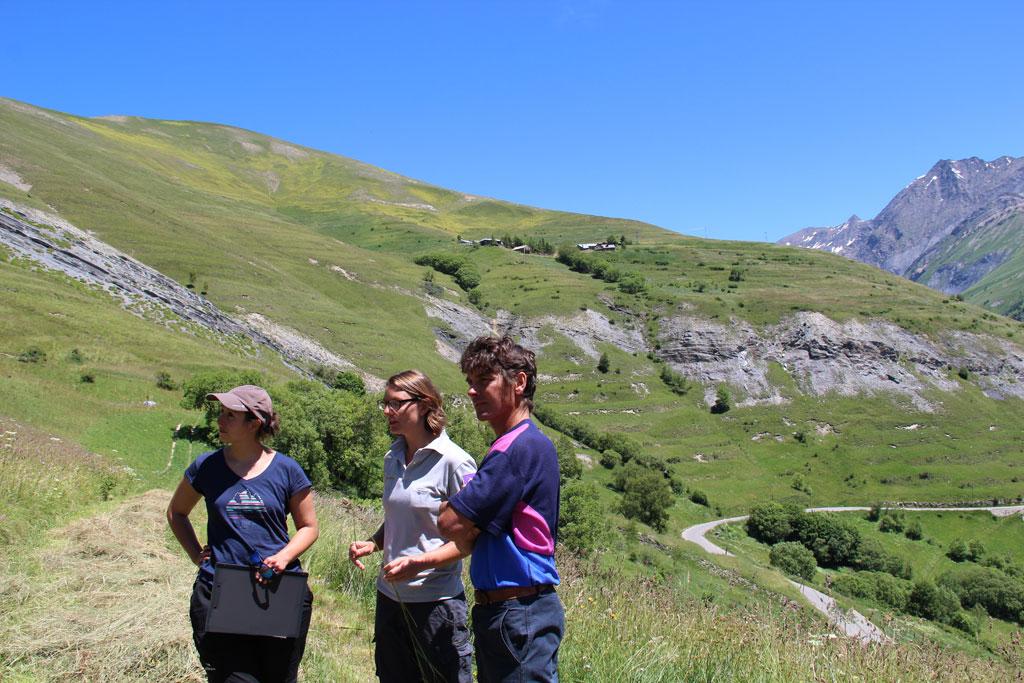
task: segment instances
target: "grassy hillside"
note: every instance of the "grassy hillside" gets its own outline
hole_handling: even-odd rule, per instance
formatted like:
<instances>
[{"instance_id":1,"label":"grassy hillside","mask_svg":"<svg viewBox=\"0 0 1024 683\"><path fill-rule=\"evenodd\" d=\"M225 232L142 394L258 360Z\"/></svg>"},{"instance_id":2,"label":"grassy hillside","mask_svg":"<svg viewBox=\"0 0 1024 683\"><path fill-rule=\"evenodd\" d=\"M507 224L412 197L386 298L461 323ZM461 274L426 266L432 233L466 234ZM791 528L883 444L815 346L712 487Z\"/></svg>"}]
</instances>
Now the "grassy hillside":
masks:
<instances>
[{"instance_id":1,"label":"grassy hillside","mask_svg":"<svg viewBox=\"0 0 1024 683\"><path fill-rule=\"evenodd\" d=\"M817 311L834 320L885 320L925 336L959 330L1020 341L1022 325L874 269L836 256L764 244L700 240L634 222L535 209L442 189L347 159L226 126L122 117L89 120L0 99L0 163L20 184L0 183L0 197L48 209L197 290L230 314L256 313L314 339L334 353L381 377L414 365L435 376L446 393L461 392L463 383L454 365L436 350L435 332L446 324L425 314L425 269L412 262L419 255L440 252L460 255L481 273L478 309L486 317L506 315L539 325L543 382L538 398L551 409L605 432L625 432L723 511L743 510L758 496L829 503L906 499L960 500L1020 496L1024 491L1012 481L1021 451L1010 436L1024 413L1021 400L988 400L971 381L951 377L960 390L933 393L940 412L923 414L907 402L882 395L840 398L804 396L783 367L772 368L772 381L788 402L709 415L702 386L694 384L684 396L668 390L646 352L656 351L662 317L682 313L721 323L744 322L762 330L800 311ZM601 258L624 273L637 273L647 284L640 294L571 270L551 257L456 245L455 237L529 236L557 244L626 237L628 247ZM592 358L554 328L589 310L641 342L635 354L604 344L612 372L601 374ZM58 359L78 343L76 325L31 308L12 314L20 321L11 354L32 342L30 333L51 344ZM47 381L54 369L19 365L18 416L48 420L38 381ZM472 310L466 293L447 275L433 273L432 292ZM173 372L202 355L185 349L137 373L150 375L159 364ZM680 523L705 513L680 503L672 512ZM68 321L83 317L92 303L69 301ZM105 349L143 348L147 345L116 340ZM214 365L237 362L226 349ZM177 417L148 412L152 424ZM45 301L47 284L37 284L38 301ZM112 358L111 371L132 359Z\"/></svg>"},{"instance_id":2,"label":"grassy hillside","mask_svg":"<svg viewBox=\"0 0 1024 683\"><path fill-rule=\"evenodd\" d=\"M439 188L347 159L220 125L129 118L85 119L0 99L0 198L56 214L196 290L232 316L256 313L296 331L380 378L410 366L428 371L446 394L461 394L465 385L453 363L438 351L438 335L448 324L427 315L428 291L485 320L510 320L535 330L540 343L538 404L604 434L623 434L682 484L662 533L621 516L614 470L599 465L600 453L580 442L574 450L592 459L582 478L597 482L608 551L580 564L567 559L567 606L579 630L567 636L564 660L569 679L617 680L741 679L751 671L768 671L759 680L809 679L824 669L836 676L889 681L898 671L911 680L983 666L979 678L1000 679L1003 666L928 649L883 652L807 643L825 627L816 617L789 617L788 601L797 596L771 571L726 560L716 566L678 540L679 528L769 499L807 504L864 504L882 500L957 501L1024 496L1017 426L1024 417L1024 402L987 398L975 382L948 369L957 391L928 394L938 411L926 413L893 396L819 397L803 394L788 371L776 363L769 374L785 403L749 406L711 415L700 384L676 393L659 378L659 327L669 316L682 315L765 331L799 311L817 311L834 320L884 320L924 336L960 330L1020 342L1024 328L1013 321L841 257L756 243L722 242L685 237L641 223L531 208ZM274 354L235 339L217 339L196 326L184 332L130 314L108 295L0 252L0 375L4 383L3 430L32 434L46 468L34 467L31 457L0 459L2 479L24 482L4 492L4 509L16 510L7 543L26 540L35 527L61 526L152 487L168 489L203 444L172 438L175 426L199 422L199 414L179 408L181 392L157 387L158 372L179 382L204 369L254 369L276 384L295 377ZM369 582L336 563L353 524L343 503L324 499L332 524L310 562L327 589L325 629L346 637L344 646L316 645L311 665L319 680L362 679L339 663L368 650L343 615L366 613ZM623 273L636 273L646 285L639 293L571 270L551 256L460 246L455 238L540 237L555 245L626 237L627 248L601 257ZM459 255L482 277L476 306L452 277L415 264L413 259L433 252ZM591 314L638 343L635 353L600 342L592 355L566 336ZM66 441L72 453L96 452L104 457L76 468L41 446ZM638 576L649 604L628 604ZM68 505L31 497L46 485ZM173 656L167 679L183 678L181 656ZM680 636L693 646L686 656L668 639ZM597 370L598 353L608 355L608 373ZM707 506L688 500L698 490L710 500ZM764 627L751 636L749 619ZM24 569L29 582L40 569Z\"/></svg>"}]
</instances>

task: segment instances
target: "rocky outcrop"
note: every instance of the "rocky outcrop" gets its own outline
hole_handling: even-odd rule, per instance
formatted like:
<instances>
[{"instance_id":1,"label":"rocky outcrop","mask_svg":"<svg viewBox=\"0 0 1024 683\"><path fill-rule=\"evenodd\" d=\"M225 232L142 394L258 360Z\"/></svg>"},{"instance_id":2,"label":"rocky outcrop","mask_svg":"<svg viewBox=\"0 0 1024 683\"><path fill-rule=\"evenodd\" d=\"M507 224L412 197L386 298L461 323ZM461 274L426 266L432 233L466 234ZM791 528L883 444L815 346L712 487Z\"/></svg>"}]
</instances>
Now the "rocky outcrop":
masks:
<instances>
[{"instance_id":1,"label":"rocky outcrop","mask_svg":"<svg viewBox=\"0 0 1024 683\"><path fill-rule=\"evenodd\" d=\"M58 271L78 280L101 288L120 300L126 309L140 316L186 333L194 333L196 326L212 332L221 342L242 341L247 345L255 343L254 352L263 347L280 355L286 364L301 372L314 365L327 365L343 369L354 369L352 364L327 350L314 341L255 314L239 319L226 314L205 298L169 277L130 257L59 217L48 213L16 205L8 200L0 200L0 236L0 243L21 257L29 259L48 269ZM381 379L360 372L370 389L382 386Z\"/></svg>"},{"instance_id":2,"label":"rocky outcrop","mask_svg":"<svg viewBox=\"0 0 1024 683\"><path fill-rule=\"evenodd\" d=\"M658 355L676 371L708 387L723 383L739 389L744 398L741 404L778 403L781 399L779 389L769 382L769 363L778 363L796 382L801 391L815 396L838 395L842 396L892 394L902 396L923 412L937 409L927 395L932 388L951 392L960 388L954 372L963 366L991 398L1024 397L1024 350L1004 340L961 332L951 333L938 340L930 340L883 321L847 321L840 324L819 313L804 312L759 332L739 320L727 325L689 316L665 317L661 322Z\"/></svg>"}]
</instances>

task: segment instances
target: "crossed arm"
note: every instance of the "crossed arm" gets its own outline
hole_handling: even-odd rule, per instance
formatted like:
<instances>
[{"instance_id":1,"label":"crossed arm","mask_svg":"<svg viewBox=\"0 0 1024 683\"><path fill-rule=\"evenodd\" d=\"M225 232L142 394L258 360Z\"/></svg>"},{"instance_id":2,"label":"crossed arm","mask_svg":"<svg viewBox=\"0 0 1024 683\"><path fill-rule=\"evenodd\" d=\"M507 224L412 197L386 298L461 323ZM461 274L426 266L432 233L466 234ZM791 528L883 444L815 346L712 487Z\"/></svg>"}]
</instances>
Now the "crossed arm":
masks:
<instances>
[{"instance_id":1,"label":"crossed arm","mask_svg":"<svg viewBox=\"0 0 1024 683\"><path fill-rule=\"evenodd\" d=\"M481 532L470 520L451 508L447 502L441 502L438 525L441 536L450 540L438 548L418 555L400 557L386 564L382 569L384 579L390 581L406 580L425 570L448 565L471 554L476 537ZM384 527L383 523L369 540L352 542L349 549L349 558L359 569L364 569L364 564L358 559L381 549Z\"/></svg>"}]
</instances>

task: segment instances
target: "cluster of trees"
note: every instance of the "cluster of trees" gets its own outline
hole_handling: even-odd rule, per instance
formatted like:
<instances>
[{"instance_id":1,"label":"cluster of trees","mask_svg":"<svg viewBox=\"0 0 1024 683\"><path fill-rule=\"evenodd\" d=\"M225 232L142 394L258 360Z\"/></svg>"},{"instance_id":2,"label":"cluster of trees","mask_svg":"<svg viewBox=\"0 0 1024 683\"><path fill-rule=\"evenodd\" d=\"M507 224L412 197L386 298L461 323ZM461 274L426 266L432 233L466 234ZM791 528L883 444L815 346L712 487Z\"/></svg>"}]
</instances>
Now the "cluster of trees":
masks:
<instances>
[{"instance_id":1,"label":"cluster of trees","mask_svg":"<svg viewBox=\"0 0 1024 683\"><path fill-rule=\"evenodd\" d=\"M468 292L479 286L481 282L481 277L475 265L461 255L441 253L422 255L414 260L415 264L430 267L438 271L452 276L459 287Z\"/></svg>"},{"instance_id":2,"label":"cluster of trees","mask_svg":"<svg viewBox=\"0 0 1024 683\"><path fill-rule=\"evenodd\" d=\"M863 538L857 528L847 520L835 514L827 513L808 513L798 506L771 502L759 505L752 509L747 522L747 534L760 541L773 545L784 542L797 542L811 552L818 566L831 568L848 567L871 571L882 571L908 580L911 575L911 568L907 563L889 554L875 540Z\"/></svg>"},{"instance_id":3,"label":"cluster of trees","mask_svg":"<svg viewBox=\"0 0 1024 683\"><path fill-rule=\"evenodd\" d=\"M880 602L900 611L950 625L970 633L976 632L976 622L962 609L978 604L995 606L996 599L1017 610L1015 618L1022 616L1008 584L991 580L986 584L973 577L961 584L948 574L936 582L926 579L911 581L912 573L909 564L886 552L876 540L862 537L858 529L837 515L826 513L806 513L797 506L766 503L753 508L747 523L747 531L752 537L772 545L770 556L772 564L791 574L810 580L814 577L817 566L834 568L845 567L857 570L836 575L832 585L839 592ZM1024 589L1018 595L1024 601ZM966 586L978 590L973 594Z\"/></svg>"},{"instance_id":4,"label":"cluster of trees","mask_svg":"<svg viewBox=\"0 0 1024 683\"><path fill-rule=\"evenodd\" d=\"M579 251L574 245L561 245L558 250L557 260L576 272L587 274L610 283L618 283L619 290L625 293L636 294L646 292L647 286L646 281L640 273L619 270L606 259L599 256L589 254Z\"/></svg>"},{"instance_id":5,"label":"cluster of trees","mask_svg":"<svg viewBox=\"0 0 1024 683\"><path fill-rule=\"evenodd\" d=\"M534 416L543 423L571 437L577 441L598 452L613 450L619 453L624 463L642 454L640 446L634 439L620 433L601 433L573 416L563 415L552 409L547 408L543 405L537 405L534 410Z\"/></svg>"}]
</instances>

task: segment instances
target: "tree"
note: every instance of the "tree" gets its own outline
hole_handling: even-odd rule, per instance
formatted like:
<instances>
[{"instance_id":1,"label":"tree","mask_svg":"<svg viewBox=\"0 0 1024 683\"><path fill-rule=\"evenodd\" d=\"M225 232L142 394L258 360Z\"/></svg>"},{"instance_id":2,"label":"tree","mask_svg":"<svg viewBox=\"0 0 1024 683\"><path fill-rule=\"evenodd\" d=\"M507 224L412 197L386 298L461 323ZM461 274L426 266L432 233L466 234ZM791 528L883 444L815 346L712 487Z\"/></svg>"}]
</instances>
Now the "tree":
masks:
<instances>
[{"instance_id":1,"label":"tree","mask_svg":"<svg viewBox=\"0 0 1024 683\"><path fill-rule=\"evenodd\" d=\"M963 539L957 538L951 542L947 550L947 557L955 562L963 562L969 559L969 556L967 546Z\"/></svg>"},{"instance_id":2,"label":"tree","mask_svg":"<svg viewBox=\"0 0 1024 683\"><path fill-rule=\"evenodd\" d=\"M558 459L560 475L560 481L562 485L572 479L578 479L582 476L583 468L582 464L576 456L575 449L572 440L562 434L558 440L556 447Z\"/></svg>"},{"instance_id":3,"label":"tree","mask_svg":"<svg viewBox=\"0 0 1024 683\"><path fill-rule=\"evenodd\" d=\"M559 542L568 549L585 556L600 545L606 534L606 523L597 486L592 482L583 482L574 480L562 487L558 534Z\"/></svg>"},{"instance_id":4,"label":"tree","mask_svg":"<svg viewBox=\"0 0 1024 683\"><path fill-rule=\"evenodd\" d=\"M719 385L716 392L716 398L715 402L711 407L710 412L714 414L722 414L729 411L731 408L731 397L726 385Z\"/></svg>"},{"instance_id":5,"label":"tree","mask_svg":"<svg viewBox=\"0 0 1024 683\"><path fill-rule=\"evenodd\" d=\"M798 508L787 506L774 502L767 502L755 506L751 511L746 523L747 533L755 539L768 544L775 544L789 539L793 532L793 522L798 515L807 514Z\"/></svg>"},{"instance_id":6,"label":"tree","mask_svg":"<svg viewBox=\"0 0 1024 683\"><path fill-rule=\"evenodd\" d=\"M298 381L290 383L277 392L281 399L276 401L281 418L281 429L274 442L276 447L287 453L302 465L317 487L328 486L368 498L380 497L383 477L382 458L391 440L374 402L367 397L329 389L318 382Z\"/></svg>"},{"instance_id":7,"label":"tree","mask_svg":"<svg viewBox=\"0 0 1024 683\"><path fill-rule=\"evenodd\" d=\"M907 610L910 614L934 621L949 623L952 619L961 609L960 601L952 591L944 587L938 587L930 581L922 579L915 583L908 598Z\"/></svg>"},{"instance_id":8,"label":"tree","mask_svg":"<svg viewBox=\"0 0 1024 683\"><path fill-rule=\"evenodd\" d=\"M879 525L879 530L883 532L898 533L902 533L905 528L905 520L902 512L888 511L881 519Z\"/></svg>"},{"instance_id":9,"label":"tree","mask_svg":"<svg viewBox=\"0 0 1024 683\"><path fill-rule=\"evenodd\" d=\"M356 373L349 371L339 371L331 384L332 388L352 393L359 396L365 395L365 387L362 378Z\"/></svg>"},{"instance_id":10,"label":"tree","mask_svg":"<svg viewBox=\"0 0 1024 683\"><path fill-rule=\"evenodd\" d=\"M631 462L621 469L618 479L622 492L621 511L624 516L641 521L659 531L663 531L668 517L668 510L675 501L669 483L661 473L641 466L635 462Z\"/></svg>"},{"instance_id":11,"label":"tree","mask_svg":"<svg viewBox=\"0 0 1024 683\"><path fill-rule=\"evenodd\" d=\"M814 553L819 566L826 567L835 567L852 565L856 561L861 540L860 532L847 521L831 513L816 513L814 514L805 514L795 519L793 525L795 538Z\"/></svg>"},{"instance_id":12,"label":"tree","mask_svg":"<svg viewBox=\"0 0 1024 683\"><path fill-rule=\"evenodd\" d=\"M769 556L771 564L779 568L786 573L802 578L809 581L813 579L817 571L817 563L812 552L799 543L795 542L780 542L771 547Z\"/></svg>"},{"instance_id":13,"label":"tree","mask_svg":"<svg viewBox=\"0 0 1024 683\"><path fill-rule=\"evenodd\" d=\"M616 451L612 449L609 449L602 452L599 461L601 465L607 469L612 469L622 464L622 456Z\"/></svg>"},{"instance_id":14,"label":"tree","mask_svg":"<svg viewBox=\"0 0 1024 683\"><path fill-rule=\"evenodd\" d=\"M597 365L597 370L602 373L607 373L609 370L609 361L608 357L606 353L602 353L600 357L599 361Z\"/></svg>"}]
</instances>

